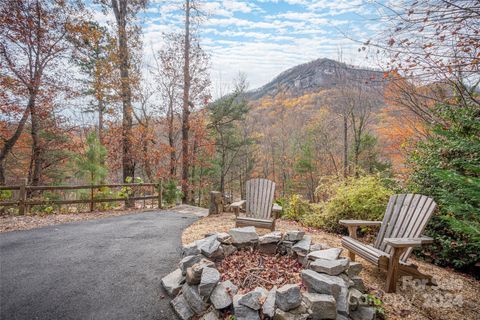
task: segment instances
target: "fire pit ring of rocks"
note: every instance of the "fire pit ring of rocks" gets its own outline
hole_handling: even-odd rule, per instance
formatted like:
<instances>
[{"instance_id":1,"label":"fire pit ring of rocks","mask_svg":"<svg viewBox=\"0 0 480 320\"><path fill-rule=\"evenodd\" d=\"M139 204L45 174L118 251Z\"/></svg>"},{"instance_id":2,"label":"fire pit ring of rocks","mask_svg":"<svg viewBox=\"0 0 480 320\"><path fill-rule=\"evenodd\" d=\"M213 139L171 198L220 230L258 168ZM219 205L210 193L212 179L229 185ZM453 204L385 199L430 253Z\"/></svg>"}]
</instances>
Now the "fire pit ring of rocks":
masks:
<instances>
[{"instance_id":1,"label":"fire pit ring of rocks","mask_svg":"<svg viewBox=\"0 0 480 320\"><path fill-rule=\"evenodd\" d=\"M227 233L211 234L182 248L182 258L179 264L179 268L162 278L162 285L172 298L171 305L181 320L195 319L210 320L230 319L245 320L273 319L280 320L332 319L347 320L371 320L375 318L375 308L368 305L363 293L365 289L362 279L359 274L363 267L357 262L352 262L347 258L340 257L342 248L330 248L323 244L313 244L311 238L302 231L272 232L262 236L258 235L254 227L233 228ZM240 293L238 287L230 280L221 281L222 276L217 268L225 258L233 254L238 250L258 251L262 254L288 256L295 259L304 267L300 272L302 284L294 283L285 284L280 287L275 286L269 290L261 286L247 292Z\"/></svg>"}]
</instances>

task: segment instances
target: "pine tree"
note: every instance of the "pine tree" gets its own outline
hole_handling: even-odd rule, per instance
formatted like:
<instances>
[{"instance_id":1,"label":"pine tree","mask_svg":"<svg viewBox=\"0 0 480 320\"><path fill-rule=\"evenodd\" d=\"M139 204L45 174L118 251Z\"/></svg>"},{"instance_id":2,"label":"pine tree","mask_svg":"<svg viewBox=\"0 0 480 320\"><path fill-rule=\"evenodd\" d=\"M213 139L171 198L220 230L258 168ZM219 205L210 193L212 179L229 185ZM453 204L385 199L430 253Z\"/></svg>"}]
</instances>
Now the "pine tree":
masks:
<instances>
[{"instance_id":1,"label":"pine tree","mask_svg":"<svg viewBox=\"0 0 480 320\"><path fill-rule=\"evenodd\" d=\"M453 101L452 105L448 104L439 105L435 107L435 112L444 121L431 127L431 135L427 140L418 144L414 153L410 156L409 163L413 171L410 179L413 190L433 197L439 206L439 209L427 227L427 232L437 240L428 253L436 263L442 265L450 265L459 269L473 272L476 264L480 259L480 108L473 103L461 107Z\"/></svg>"},{"instance_id":2,"label":"pine tree","mask_svg":"<svg viewBox=\"0 0 480 320\"><path fill-rule=\"evenodd\" d=\"M75 162L77 170L76 175L77 177L86 179L90 184L98 184L102 182L107 175L108 171L104 164L106 158L107 152L106 148L102 145L94 132L91 132L87 137L87 145L88 147L85 153L86 154L78 155Z\"/></svg>"}]
</instances>

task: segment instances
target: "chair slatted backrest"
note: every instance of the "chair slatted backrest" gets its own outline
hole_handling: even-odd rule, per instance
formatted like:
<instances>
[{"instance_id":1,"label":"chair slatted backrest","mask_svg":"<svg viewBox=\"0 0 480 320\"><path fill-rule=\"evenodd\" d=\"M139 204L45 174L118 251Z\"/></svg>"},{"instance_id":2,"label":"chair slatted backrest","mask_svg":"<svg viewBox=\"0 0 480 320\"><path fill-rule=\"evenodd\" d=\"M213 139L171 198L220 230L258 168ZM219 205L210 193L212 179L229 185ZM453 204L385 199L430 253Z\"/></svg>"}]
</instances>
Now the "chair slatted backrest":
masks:
<instances>
[{"instance_id":1,"label":"chair slatted backrest","mask_svg":"<svg viewBox=\"0 0 480 320\"><path fill-rule=\"evenodd\" d=\"M417 194L400 194L391 196L378 234L374 246L376 248L390 254L391 248L382 241L386 238L415 238L421 236L430 218L436 207L434 200L426 196ZM401 257L401 262L406 262L413 248L409 248Z\"/></svg>"},{"instance_id":2,"label":"chair slatted backrest","mask_svg":"<svg viewBox=\"0 0 480 320\"><path fill-rule=\"evenodd\" d=\"M246 181L246 216L255 218L264 219L269 219L271 216L271 212L275 190L275 183L269 180L260 178L257 178Z\"/></svg>"}]
</instances>

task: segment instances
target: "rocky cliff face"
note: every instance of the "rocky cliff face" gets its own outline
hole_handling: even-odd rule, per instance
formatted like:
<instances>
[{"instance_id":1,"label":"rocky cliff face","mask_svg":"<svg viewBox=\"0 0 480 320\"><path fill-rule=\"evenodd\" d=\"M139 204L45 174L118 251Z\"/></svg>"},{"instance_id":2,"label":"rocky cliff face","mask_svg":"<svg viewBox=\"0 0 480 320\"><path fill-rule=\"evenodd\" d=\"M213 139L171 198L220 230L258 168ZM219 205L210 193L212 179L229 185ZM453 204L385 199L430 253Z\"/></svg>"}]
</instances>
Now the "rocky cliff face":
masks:
<instances>
[{"instance_id":1,"label":"rocky cliff face","mask_svg":"<svg viewBox=\"0 0 480 320\"><path fill-rule=\"evenodd\" d=\"M361 81L367 85L383 86L384 82L383 77L383 73L379 71L363 69L335 61L330 59L322 58L303 64L291 68L281 73L270 82L259 88L248 92L248 98L252 100L256 100L268 95L275 95L279 90L286 91L295 96L315 91L322 88L331 88L350 80Z\"/></svg>"}]
</instances>

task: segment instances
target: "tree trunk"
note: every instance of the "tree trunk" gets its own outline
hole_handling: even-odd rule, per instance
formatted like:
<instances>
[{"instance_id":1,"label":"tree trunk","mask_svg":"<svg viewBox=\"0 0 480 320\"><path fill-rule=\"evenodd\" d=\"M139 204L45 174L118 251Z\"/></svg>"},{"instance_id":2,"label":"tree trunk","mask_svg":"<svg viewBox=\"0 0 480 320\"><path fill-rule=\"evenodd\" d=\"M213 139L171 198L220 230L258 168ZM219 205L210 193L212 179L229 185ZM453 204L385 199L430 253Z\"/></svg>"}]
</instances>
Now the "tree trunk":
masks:
<instances>
[{"instance_id":1,"label":"tree trunk","mask_svg":"<svg viewBox=\"0 0 480 320\"><path fill-rule=\"evenodd\" d=\"M102 146L104 145L104 137L103 133L104 129L103 130L104 124L104 104L102 100L99 101L98 114L98 137L99 141Z\"/></svg>"},{"instance_id":2,"label":"tree trunk","mask_svg":"<svg viewBox=\"0 0 480 320\"><path fill-rule=\"evenodd\" d=\"M41 143L39 135L40 127L40 120L34 106L30 107L31 123L31 128L32 146L31 165L29 173L29 177L30 185L36 186L40 184L41 179L42 169L42 156Z\"/></svg>"},{"instance_id":3,"label":"tree trunk","mask_svg":"<svg viewBox=\"0 0 480 320\"><path fill-rule=\"evenodd\" d=\"M189 191L188 179L189 167L189 131L190 127L189 123L190 105L189 107L190 74L189 58L190 50L190 0L186 0L185 15L185 33L184 56L184 79L183 98L182 131L182 187L183 197L182 201L186 204Z\"/></svg>"},{"instance_id":4,"label":"tree trunk","mask_svg":"<svg viewBox=\"0 0 480 320\"><path fill-rule=\"evenodd\" d=\"M143 150L143 157L145 173L147 177L149 182L153 182L153 175L150 163L148 156L148 138L146 134L144 134L142 138L143 147L142 152ZM143 131L144 132L146 131L148 127Z\"/></svg>"},{"instance_id":5,"label":"tree trunk","mask_svg":"<svg viewBox=\"0 0 480 320\"><path fill-rule=\"evenodd\" d=\"M195 184L196 164L196 155L198 151L198 143L196 137L194 140L192 157L191 176L192 185L191 188L190 195L188 199L189 203L194 203L195 193Z\"/></svg>"},{"instance_id":6,"label":"tree trunk","mask_svg":"<svg viewBox=\"0 0 480 320\"><path fill-rule=\"evenodd\" d=\"M112 7L116 18L118 34L119 56L119 65L121 80L122 111L123 115L122 124L122 155L123 181L125 182L128 176L134 179L135 165L131 149L133 144L132 141L133 114L131 99L131 92L129 74L129 57L127 39L126 22L127 24L127 0L112 0ZM131 201L126 201L126 206L131 207L134 203Z\"/></svg>"},{"instance_id":7,"label":"tree trunk","mask_svg":"<svg viewBox=\"0 0 480 320\"><path fill-rule=\"evenodd\" d=\"M20 137L24 129L26 123L30 115L30 108L34 105L35 101L36 94L30 94L28 103L26 108L22 115L22 116L13 135L7 140L5 142L3 146L0 151L0 185L5 185L6 181L5 173L4 162L6 158L13 148Z\"/></svg>"},{"instance_id":8,"label":"tree trunk","mask_svg":"<svg viewBox=\"0 0 480 320\"><path fill-rule=\"evenodd\" d=\"M174 136L174 120L173 101L171 100L169 101L168 120L168 138L170 150L170 176L171 178L175 178L176 174L176 152Z\"/></svg>"},{"instance_id":9,"label":"tree trunk","mask_svg":"<svg viewBox=\"0 0 480 320\"><path fill-rule=\"evenodd\" d=\"M343 136L344 140L343 157L344 167L343 174L345 179L348 175L348 118L346 114L344 112L343 119Z\"/></svg>"}]
</instances>

